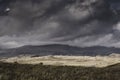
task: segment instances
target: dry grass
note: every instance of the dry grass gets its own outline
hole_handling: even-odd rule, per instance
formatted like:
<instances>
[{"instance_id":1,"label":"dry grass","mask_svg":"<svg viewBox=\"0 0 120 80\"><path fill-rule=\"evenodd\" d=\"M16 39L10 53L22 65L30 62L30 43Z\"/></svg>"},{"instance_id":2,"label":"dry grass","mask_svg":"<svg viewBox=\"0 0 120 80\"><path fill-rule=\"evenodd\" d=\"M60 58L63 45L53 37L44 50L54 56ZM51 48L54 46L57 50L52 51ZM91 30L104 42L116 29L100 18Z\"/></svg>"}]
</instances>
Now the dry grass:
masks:
<instances>
[{"instance_id":1,"label":"dry grass","mask_svg":"<svg viewBox=\"0 0 120 80\"><path fill-rule=\"evenodd\" d=\"M46 56L34 57L28 56L14 57L6 59L1 59L0 61L14 63L12 62L17 62L21 64L36 64L43 63L45 65L53 65L60 66L58 65L62 66L60 65L75 66L79 66L94 67L92 66L97 67L104 67L118 63L120 63L120 56L117 54L113 54L109 56L98 56L94 57L86 56L53 56L49 55L51 56Z\"/></svg>"}]
</instances>

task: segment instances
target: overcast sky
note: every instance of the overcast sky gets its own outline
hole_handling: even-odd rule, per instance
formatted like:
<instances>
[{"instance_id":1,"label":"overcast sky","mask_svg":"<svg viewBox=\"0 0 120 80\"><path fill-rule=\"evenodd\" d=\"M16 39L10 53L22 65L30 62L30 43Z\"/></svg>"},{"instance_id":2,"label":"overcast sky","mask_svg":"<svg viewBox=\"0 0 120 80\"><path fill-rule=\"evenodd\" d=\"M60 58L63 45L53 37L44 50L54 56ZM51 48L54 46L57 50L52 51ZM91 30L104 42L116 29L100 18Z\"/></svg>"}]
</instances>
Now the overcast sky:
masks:
<instances>
[{"instance_id":1,"label":"overcast sky","mask_svg":"<svg viewBox=\"0 0 120 80\"><path fill-rule=\"evenodd\" d=\"M1 47L10 48L17 47L25 45L37 45L50 44L57 43L62 44L66 44L83 47L98 46L116 47L120 47L120 31L119 12L118 14L119 9L118 6L119 2L116 3L111 1L112 2L106 2L109 0L0 0L0 45ZM112 6L115 5L117 6Z\"/></svg>"}]
</instances>

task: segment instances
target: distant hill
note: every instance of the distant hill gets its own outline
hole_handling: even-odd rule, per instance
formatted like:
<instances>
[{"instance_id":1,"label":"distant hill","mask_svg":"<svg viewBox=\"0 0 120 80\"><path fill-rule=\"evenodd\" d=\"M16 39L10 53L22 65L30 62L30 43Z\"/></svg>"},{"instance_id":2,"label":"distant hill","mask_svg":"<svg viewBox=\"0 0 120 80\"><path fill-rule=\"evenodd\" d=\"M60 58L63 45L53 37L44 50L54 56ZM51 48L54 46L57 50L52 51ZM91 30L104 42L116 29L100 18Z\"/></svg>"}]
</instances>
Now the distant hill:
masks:
<instances>
[{"instance_id":1,"label":"distant hill","mask_svg":"<svg viewBox=\"0 0 120 80\"><path fill-rule=\"evenodd\" d=\"M55 44L50 44L48 45L33 46L31 45L23 46L18 48L8 49L0 50L0 56L12 56L27 55L37 55L41 56L50 55L77 55L75 56L80 55L84 55L82 56L86 55L89 56L104 55L108 55L114 53L118 53L119 55L120 51L120 48L108 47L97 46L91 47L87 47L83 48L72 46L67 45Z\"/></svg>"}]
</instances>

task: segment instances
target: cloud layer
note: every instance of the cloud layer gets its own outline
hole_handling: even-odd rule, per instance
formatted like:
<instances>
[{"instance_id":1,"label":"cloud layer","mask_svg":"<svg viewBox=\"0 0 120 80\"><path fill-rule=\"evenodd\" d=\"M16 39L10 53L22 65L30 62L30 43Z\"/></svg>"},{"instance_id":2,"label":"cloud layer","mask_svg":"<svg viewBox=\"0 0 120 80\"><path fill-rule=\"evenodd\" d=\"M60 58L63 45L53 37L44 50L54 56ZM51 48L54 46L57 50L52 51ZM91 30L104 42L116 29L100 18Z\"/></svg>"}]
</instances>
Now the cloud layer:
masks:
<instances>
[{"instance_id":1,"label":"cloud layer","mask_svg":"<svg viewBox=\"0 0 120 80\"><path fill-rule=\"evenodd\" d=\"M24 45L39 45L56 43L73 45L83 47L91 46L95 46L120 47L120 41L119 43L120 35L119 37L120 29L119 15L114 13L117 13L116 8L117 10L119 9L114 7L114 8L111 6L113 2L111 2L111 3L106 0L10 0L12 1L6 0L2 1L2 0L0 2L0 11L5 14L7 15L0 14L0 46L9 48L18 47Z\"/></svg>"}]
</instances>

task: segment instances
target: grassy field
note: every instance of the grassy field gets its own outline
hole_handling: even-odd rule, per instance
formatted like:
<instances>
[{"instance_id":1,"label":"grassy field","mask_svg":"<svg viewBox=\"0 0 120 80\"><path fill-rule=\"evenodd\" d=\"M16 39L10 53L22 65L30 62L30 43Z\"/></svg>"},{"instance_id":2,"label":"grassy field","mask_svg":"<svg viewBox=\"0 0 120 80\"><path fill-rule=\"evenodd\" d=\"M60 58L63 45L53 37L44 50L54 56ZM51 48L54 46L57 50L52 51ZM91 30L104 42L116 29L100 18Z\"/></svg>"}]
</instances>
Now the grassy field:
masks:
<instances>
[{"instance_id":1,"label":"grassy field","mask_svg":"<svg viewBox=\"0 0 120 80\"><path fill-rule=\"evenodd\" d=\"M114 55L116 56L94 56L96 57L88 56L37 56L39 57L24 56L14 57L2 59L0 61L12 63L17 62L21 64L36 64L43 63L45 65L50 65L63 66L67 66L65 65L70 66L79 66L94 67L104 67L115 64L120 63L120 56L116 55L118 56Z\"/></svg>"},{"instance_id":2,"label":"grassy field","mask_svg":"<svg viewBox=\"0 0 120 80\"><path fill-rule=\"evenodd\" d=\"M88 67L84 67L62 66L51 66L43 65L42 63L33 65L34 64L26 64L10 63L6 63L0 62L0 80L120 80L120 64L117 64L110 66L102 68Z\"/></svg>"}]
</instances>

